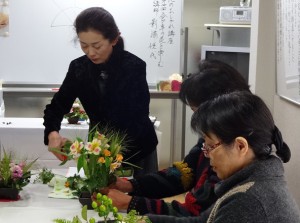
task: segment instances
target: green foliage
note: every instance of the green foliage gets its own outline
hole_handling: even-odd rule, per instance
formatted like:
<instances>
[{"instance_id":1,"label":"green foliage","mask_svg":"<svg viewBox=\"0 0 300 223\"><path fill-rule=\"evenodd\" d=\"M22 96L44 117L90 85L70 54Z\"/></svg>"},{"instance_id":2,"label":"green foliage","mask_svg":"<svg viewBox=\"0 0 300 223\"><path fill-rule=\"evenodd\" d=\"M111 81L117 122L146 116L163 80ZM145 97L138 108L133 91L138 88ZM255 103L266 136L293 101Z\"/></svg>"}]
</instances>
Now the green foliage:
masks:
<instances>
[{"instance_id":1,"label":"green foliage","mask_svg":"<svg viewBox=\"0 0 300 223\"><path fill-rule=\"evenodd\" d=\"M54 176L55 176L52 172L52 171L44 167L39 173L35 180L34 179L34 183L40 182L44 184L45 184L49 183Z\"/></svg>"},{"instance_id":2,"label":"green foliage","mask_svg":"<svg viewBox=\"0 0 300 223\"><path fill-rule=\"evenodd\" d=\"M130 223L135 223L141 221L145 221L147 223L151 223L150 219L148 217L144 216L139 216L136 210L132 210L123 218L123 222Z\"/></svg>"},{"instance_id":3,"label":"green foliage","mask_svg":"<svg viewBox=\"0 0 300 223\"><path fill-rule=\"evenodd\" d=\"M104 223L107 223L108 220L112 220L116 223L136 223L141 221L145 221L147 223L151 223L150 219L144 216L139 216L137 211L136 210L132 210L125 216L122 215L118 213L118 209L112 205L112 200L105 195L103 195L100 193L94 193L93 196L93 201L92 206L94 210L98 213L98 216L103 218L104 219ZM81 218L87 223L95 223L97 219L93 218L88 219L87 212L87 207L86 205L82 207L81 214ZM78 216L75 216L72 221L68 221L64 219L55 219L54 222L59 223L82 223ZM109 219L110 212L111 214L112 212L113 219Z\"/></svg>"},{"instance_id":4,"label":"green foliage","mask_svg":"<svg viewBox=\"0 0 300 223\"><path fill-rule=\"evenodd\" d=\"M54 219L53 222L58 223L82 223L82 222L78 216L74 216L72 221L64 219Z\"/></svg>"},{"instance_id":5,"label":"green foliage","mask_svg":"<svg viewBox=\"0 0 300 223\"><path fill-rule=\"evenodd\" d=\"M100 193L94 193L93 196L93 200L92 205L93 209L97 212L99 216L104 218L104 222L108 222L107 221L109 218L109 214L112 213L114 218L114 221L117 222L122 222L123 217L122 216L122 215L118 213L118 209L112 205L112 200L105 195L103 195Z\"/></svg>"}]
</instances>

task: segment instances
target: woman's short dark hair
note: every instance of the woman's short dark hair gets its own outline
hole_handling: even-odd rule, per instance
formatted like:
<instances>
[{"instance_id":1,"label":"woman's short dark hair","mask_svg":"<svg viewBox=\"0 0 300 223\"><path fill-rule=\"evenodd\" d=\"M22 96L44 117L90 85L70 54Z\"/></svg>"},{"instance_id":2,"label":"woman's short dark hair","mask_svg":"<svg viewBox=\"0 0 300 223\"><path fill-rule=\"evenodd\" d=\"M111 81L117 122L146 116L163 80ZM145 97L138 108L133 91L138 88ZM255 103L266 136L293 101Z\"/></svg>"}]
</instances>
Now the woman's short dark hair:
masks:
<instances>
[{"instance_id":1,"label":"woman's short dark hair","mask_svg":"<svg viewBox=\"0 0 300 223\"><path fill-rule=\"evenodd\" d=\"M238 90L244 90L250 92L249 86L247 82L243 77L236 69L229 65L220 61L216 60L202 60L199 65L199 73L194 74L189 77L183 81L180 92L179 93L179 97L183 103L194 106L198 107L202 103L215 97L222 94Z\"/></svg>"},{"instance_id":2,"label":"woman's short dark hair","mask_svg":"<svg viewBox=\"0 0 300 223\"><path fill-rule=\"evenodd\" d=\"M193 114L191 123L192 129L198 133L207 135L214 134L226 145L230 145L235 139L235 138L240 136L245 138L258 159L264 159L271 155L272 149L272 144L275 145L276 153L284 162L288 162L291 155L289 147L284 143L280 132L275 125L271 112L261 98L246 91L236 91L230 93L221 95L200 105L196 112Z\"/></svg>"},{"instance_id":3,"label":"woman's short dark hair","mask_svg":"<svg viewBox=\"0 0 300 223\"><path fill-rule=\"evenodd\" d=\"M112 42L114 40L119 36L120 32L114 18L108 11L101 7L91 7L84 10L79 14L75 20L74 25L77 35L81 32L86 32L90 30L92 30L101 33L105 39L107 39ZM122 49L124 44L123 40L120 36L117 44L119 44Z\"/></svg>"}]
</instances>

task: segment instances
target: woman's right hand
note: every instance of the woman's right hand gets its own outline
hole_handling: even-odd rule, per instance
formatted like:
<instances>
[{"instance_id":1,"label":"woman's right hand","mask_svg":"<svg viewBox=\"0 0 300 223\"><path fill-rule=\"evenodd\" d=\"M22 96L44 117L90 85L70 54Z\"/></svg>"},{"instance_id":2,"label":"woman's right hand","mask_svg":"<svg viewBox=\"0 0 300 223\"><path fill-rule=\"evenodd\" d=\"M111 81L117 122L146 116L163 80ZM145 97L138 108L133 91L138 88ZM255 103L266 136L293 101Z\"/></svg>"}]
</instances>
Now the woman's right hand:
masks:
<instances>
[{"instance_id":1,"label":"woman's right hand","mask_svg":"<svg viewBox=\"0 0 300 223\"><path fill-rule=\"evenodd\" d=\"M114 184L109 185L109 188L112 189L116 189L125 193L127 193L132 192L133 188L132 184L131 183L131 182L126 179L125 179L118 177L117 176L116 182L112 183Z\"/></svg>"},{"instance_id":2,"label":"woman's right hand","mask_svg":"<svg viewBox=\"0 0 300 223\"><path fill-rule=\"evenodd\" d=\"M54 131L49 133L48 138L49 142L48 143L48 151L52 152L60 161L65 161L66 157L66 156L63 155L50 150L54 148L58 150L62 150L67 140L67 139L62 137L57 131Z\"/></svg>"}]
</instances>

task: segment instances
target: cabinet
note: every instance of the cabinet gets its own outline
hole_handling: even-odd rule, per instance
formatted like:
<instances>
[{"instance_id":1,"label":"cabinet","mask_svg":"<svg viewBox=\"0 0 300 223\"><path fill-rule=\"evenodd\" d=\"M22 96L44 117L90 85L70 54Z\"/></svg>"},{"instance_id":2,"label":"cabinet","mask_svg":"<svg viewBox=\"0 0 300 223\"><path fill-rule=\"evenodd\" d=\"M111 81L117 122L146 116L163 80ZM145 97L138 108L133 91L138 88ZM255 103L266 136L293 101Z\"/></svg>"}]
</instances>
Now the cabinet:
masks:
<instances>
[{"instance_id":1,"label":"cabinet","mask_svg":"<svg viewBox=\"0 0 300 223\"><path fill-rule=\"evenodd\" d=\"M208 30L212 30L212 41L211 45L231 46L246 47L250 47L250 37L251 25L237 24L204 24L204 25Z\"/></svg>"}]
</instances>

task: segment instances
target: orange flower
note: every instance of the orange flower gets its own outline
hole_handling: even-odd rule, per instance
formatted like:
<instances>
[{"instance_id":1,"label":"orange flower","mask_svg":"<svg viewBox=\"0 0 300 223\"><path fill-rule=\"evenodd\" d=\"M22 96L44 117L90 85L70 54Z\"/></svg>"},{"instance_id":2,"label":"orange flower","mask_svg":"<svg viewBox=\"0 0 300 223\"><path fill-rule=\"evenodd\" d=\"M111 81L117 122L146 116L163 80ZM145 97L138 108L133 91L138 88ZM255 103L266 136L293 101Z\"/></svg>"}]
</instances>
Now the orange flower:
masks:
<instances>
[{"instance_id":1,"label":"orange flower","mask_svg":"<svg viewBox=\"0 0 300 223\"><path fill-rule=\"evenodd\" d=\"M105 161L104 157L100 157L98 160L98 163L105 163Z\"/></svg>"},{"instance_id":2,"label":"orange flower","mask_svg":"<svg viewBox=\"0 0 300 223\"><path fill-rule=\"evenodd\" d=\"M103 152L104 156L111 156L111 152L107 149L104 149Z\"/></svg>"},{"instance_id":3,"label":"orange flower","mask_svg":"<svg viewBox=\"0 0 300 223\"><path fill-rule=\"evenodd\" d=\"M117 154L116 157L116 161L120 162L124 159L123 158L122 154Z\"/></svg>"},{"instance_id":4,"label":"orange flower","mask_svg":"<svg viewBox=\"0 0 300 223\"><path fill-rule=\"evenodd\" d=\"M67 180L65 183L65 187L69 187L70 185L70 184Z\"/></svg>"}]
</instances>

